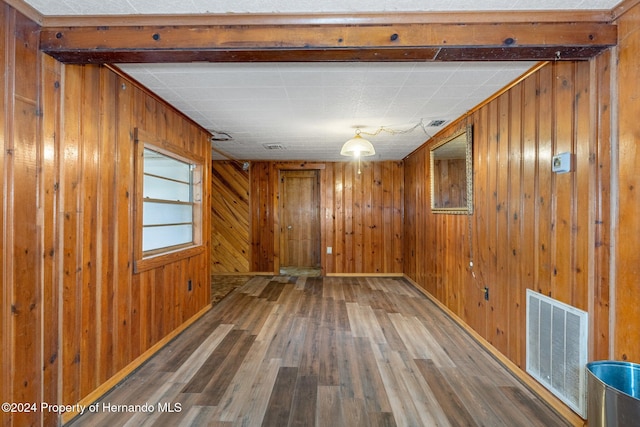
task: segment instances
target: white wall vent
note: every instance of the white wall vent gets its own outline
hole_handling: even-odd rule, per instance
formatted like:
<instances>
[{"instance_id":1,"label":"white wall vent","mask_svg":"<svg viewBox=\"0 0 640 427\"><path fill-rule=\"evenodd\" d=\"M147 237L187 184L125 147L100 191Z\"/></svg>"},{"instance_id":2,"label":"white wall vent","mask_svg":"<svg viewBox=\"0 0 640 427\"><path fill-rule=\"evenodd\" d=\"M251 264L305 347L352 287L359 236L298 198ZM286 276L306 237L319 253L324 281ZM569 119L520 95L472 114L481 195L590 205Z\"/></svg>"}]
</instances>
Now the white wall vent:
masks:
<instances>
[{"instance_id":1,"label":"white wall vent","mask_svg":"<svg viewBox=\"0 0 640 427\"><path fill-rule=\"evenodd\" d=\"M588 313L531 290L527 288L527 310L526 333L527 337L526 354L526 371L583 418L586 418L586 369L588 345Z\"/></svg>"}]
</instances>

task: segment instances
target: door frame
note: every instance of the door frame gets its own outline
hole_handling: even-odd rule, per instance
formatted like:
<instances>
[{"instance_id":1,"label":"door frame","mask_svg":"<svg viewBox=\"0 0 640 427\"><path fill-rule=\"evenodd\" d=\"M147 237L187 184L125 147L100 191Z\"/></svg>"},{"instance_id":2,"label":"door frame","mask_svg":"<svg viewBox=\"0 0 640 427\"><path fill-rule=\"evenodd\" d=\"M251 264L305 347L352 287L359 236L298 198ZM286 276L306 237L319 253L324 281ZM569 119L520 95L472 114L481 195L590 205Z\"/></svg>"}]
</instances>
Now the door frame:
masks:
<instances>
[{"instance_id":1,"label":"door frame","mask_svg":"<svg viewBox=\"0 0 640 427\"><path fill-rule=\"evenodd\" d=\"M309 163L305 162L295 163L283 163L276 164L277 176L277 188L274 194L273 206L275 207L274 216L274 258L273 263L275 275L279 275L281 263L280 259L281 249L281 206L280 202L282 171L309 170L318 170L319 185L318 190L320 196L319 205L320 212L319 216L320 226L320 264L321 274L325 275L325 254L323 250L325 239L325 225L322 219L325 208L325 198L323 194L324 171L326 166L324 163Z\"/></svg>"}]
</instances>

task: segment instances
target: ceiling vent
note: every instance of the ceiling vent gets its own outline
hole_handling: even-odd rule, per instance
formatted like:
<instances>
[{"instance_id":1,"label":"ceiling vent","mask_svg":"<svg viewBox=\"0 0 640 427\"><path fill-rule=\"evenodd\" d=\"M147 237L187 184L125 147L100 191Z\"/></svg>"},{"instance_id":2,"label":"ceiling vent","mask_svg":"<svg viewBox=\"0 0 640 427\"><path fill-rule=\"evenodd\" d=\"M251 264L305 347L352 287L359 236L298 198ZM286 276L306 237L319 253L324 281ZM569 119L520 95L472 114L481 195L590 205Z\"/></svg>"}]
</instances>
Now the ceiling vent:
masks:
<instances>
[{"instance_id":1,"label":"ceiling vent","mask_svg":"<svg viewBox=\"0 0 640 427\"><path fill-rule=\"evenodd\" d=\"M428 127L438 127L444 125L447 121L448 120L440 119L436 119L438 120L433 120L428 123L427 124Z\"/></svg>"},{"instance_id":2,"label":"ceiling vent","mask_svg":"<svg viewBox=\"0 0 640 427\"><path fill-rule=\"evenodd\" d=\"M212 142L217 141L228 141L233 140L233 137L229 134L225 132L211 129L207 130L211 133L211 137L210 138Z\"/></svg>"},{"instance_id":3,"label":"ceiling vent","mask_svg":"<svg viewBox=\"0 0 640 427\"><path fill-rule=\"evenodd\" d=\"M263 147L268 150L284 150L286 149L283 145L279 144L263 144Z\"/></svg>"}]
</instances>

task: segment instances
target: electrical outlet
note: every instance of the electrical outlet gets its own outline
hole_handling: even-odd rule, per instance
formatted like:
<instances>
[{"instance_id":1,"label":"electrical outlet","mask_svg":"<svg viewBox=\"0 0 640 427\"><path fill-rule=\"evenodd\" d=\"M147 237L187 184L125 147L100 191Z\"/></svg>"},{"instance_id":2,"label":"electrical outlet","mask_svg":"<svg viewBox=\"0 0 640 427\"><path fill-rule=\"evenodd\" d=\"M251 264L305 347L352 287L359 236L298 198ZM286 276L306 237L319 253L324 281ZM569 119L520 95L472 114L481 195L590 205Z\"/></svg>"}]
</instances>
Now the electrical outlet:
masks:
<instances>
[{"instance_id":1,"label":"electrical outlet","mask_svg":"<svg viewBox=\"0 0 640 427\"><path fill-rule=\"evenodd\" d=\"M489 289L490 288L486 287L484 289L484 298L487 302L489 299Z\"/></svg>"},{"instance_id":2,"label":"electrical outlet","mask_svg":"<svg viewBox=\"0 0 640 427\"><path fill-rule=\"evenodd\" d=\"M332 254L332 247L327 247L326 252L328 254Z\"/></svg>"}]
</instances>

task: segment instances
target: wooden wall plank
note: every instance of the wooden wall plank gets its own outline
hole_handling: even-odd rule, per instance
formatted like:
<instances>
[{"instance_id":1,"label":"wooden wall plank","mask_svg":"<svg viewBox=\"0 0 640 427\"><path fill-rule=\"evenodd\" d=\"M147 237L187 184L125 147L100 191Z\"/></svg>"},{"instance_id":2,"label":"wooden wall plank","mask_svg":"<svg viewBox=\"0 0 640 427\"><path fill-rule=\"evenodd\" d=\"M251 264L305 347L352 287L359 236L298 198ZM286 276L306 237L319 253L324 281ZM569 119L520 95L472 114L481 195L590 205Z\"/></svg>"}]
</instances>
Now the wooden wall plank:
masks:
<instances>
[{"instance_id":1,"label":"wooden wall plank","mask_svg":"<svg viewBox=\"0 0 640 427\"><path fill-rule=\"evenodd\" d=\"M640 69L638 65L638 55L640 51L640 5L636 4L617 22L620 33L618 47L618 68L616 93L615 120L618 126L617 147L618 170L613 172L619 187L619 205L616 211L615 278L614 302L613 317L609 320L615 323L614 341L611 358L640 362L640 304L637 303L639 291L638 278L640 274L640 253L637 236L640 236L640 222L637 217L637 213L640 208L640 168L640 151L638 143L640 132L640 106L637 101L640 95Z\"/></svg>"},{"instance_id":2,"label":"wooden wall plank","mask_svg":"<svg viewBox=\"0 0 640 427\"><path fill-rule=\"evenodd\" d=\"M394 171L393 190L384 190L391 193L393 205L391 209L392 221L390 230L385 230L385 236L393 235L393 264L389 267L389 271L403 271L405 254L404 251L404 235L403 231L405 215L404 200L405 187L404 172L404 167L403 162L395 162L393 167Z\"/></svg>"},{"instance_id":3,"label":"wooden wall plank","mask_svg":"<svg viewBox=\"0 0 640 427\"><path fill-rule=\"evenodd\" d=\"M574 202L576 196L574 174L552 174L552 181L552 227L553 234L552 247L553 264L552 277L552 288L550 296L573 305L572 293L574 286L574 277L572 273L572 267L575 261L574 232L575 217ZM563 63L554 68L556 72L554 83L554 118L556 122L554 128L553 155L566 152L575 153L573 149L575 118L575 108L574 104L575 90L575 69L573 63Z\"/></svg>"},{"instance_id":4,"label":"wooden wall plank","mask_svg":"<svg viewBox=\"0 0 640 427\"><path fill-rule=\"evenodd\" d=\"M553 67L544 67L539 72L539 87L538 91L540 95L539 104L539 122L537 130L537 155L535 164L537 172L537 190L536 201L538 233L537 246L534 251L538 260L538 279L535 285L538 292L548 295L552 293L552 276L553 270L552 237L553 229L551 204L552 206L552 198L548 191L551 186L552 173L549 167L544 166L550 164L553 154L552 140L553 136L554 116L548 112L553 111L553 90L552 86L555 78Z\"/></svg>"},{"instance_id":5,"label":"wooden wall plank","mask_svg":"<svg viewBox=\"0 0 640 427\"><path fill-rule=\"evenodd\" d=\"M13 213L10 207L13 203L12 193L13 184L13 163L11 154L14 149L13 132L14 96L5 96L3 91L3 98L5 102L3 113L0 119L2 144L0 156L3 165L0 181L2 185L3 203L0 213L2 232L2 244L0 252L0 259L2 263L0 270L3 286L1 300L2 304L0 308L2 321L1 328L3 349L13 349L14 344L11 306L13 299ZM2 41L0 48L3 70L15 69L15 38L9 35L14 32L15 22L15 12L4 3L0 9L3 26ZM3 351L1 355L3 380L1 386L3 401L11 401L13 397L13 376L14 360L10 351ZM17 73L13 72L3 72L0 76L0 81L4 87L12 87ZM12 421L13 413L2 412L3 425L9 425Z\"/></svg>"},{"instance_id":6,"label":"wooden wall plank","mask_svg":"<svg viewBox=\"0 0 640 427\"><path fill-rule=\"evenodd\" d=\"M509 128L509 182L507 218L507 236L509 242L508 267L506 273L506 281L509 287L508 308L506 322L516 322L508 328L508 355L519 366L525 366L524 351L525 334L522 333L526 320L525 313L523 283L525 279L523 278L521 249L525 246L522 239L523 233L523 221L524 213L522 209L523 198L523 172L524 166L523 155L523 142L522 137L524 126L523 108L524 104L523 91L524 84L514 87L510 92L510 105L513 110L521 110L513 114Z\"/></svg>"},{"instance_id":7,"label":"wooden wall plank","mask_svg":"<svg viewBox=\"0 0 640 427\"><path fill-rule=\"evenodd\" d=\"M11 127L13 106L11 102L5 102L3 114L0 114L0 162L3 166L0 175L0 187L2 191L3 204L0 210L0 229L2 233L0 255L0 279L2 283L2 291L0 295L0 344L5 349L13 348L10 336L11 316L9 308L10 294L11 290L9 284L11 279L7 262L11 259L4 249L8 244L11 237L7 221L12 212L4 207L12 202L6 191L7 187L10 183L9 163L6 154L11 147L12 142L11 133ZM10 69L11 61L11 51L7 48L12 38L7 34L10 29L9 18L12 9L3 3L0 7L0 21L3 29L0 33L2 37L2 43L0 43L0 63L4 71ZM3 380L0 384L0 397L4 403L12 398L12 384L11 377L12 365L9 351L1 351L0 356L0 367ZM6 72L0 73L0 86L5 87L11 87L15 73ZM11 414L3 412L0 417L3 426L11 422Z\"/></svg>"},{"instance_id":8,"label":"wooden wall plank","mask_svg":"<svg viewBox=\"0 0 640 427\"><path fill-rule=\"evenodd\" d=\"M65 403L80 401L80 373L79 364L80 358L81 314L81 289L79 278L81 267L79 263L80 253L78 249L82 243L82 236L77 233L82 230L79 224L80 196L80 125L81 121L80 106L76 101L82 97L81 84L74 84L64 88L64 110L60 113L65 117L62 125L61 152L61 172L60 187L62 224L61 233L63 237L61 243L62 257L62 299L61 303L62 317L62 334L65 338L60 345L62 368L65 380L62 385L62 398ZM71 81L83 82L83 67L65 67L64 82Z\"/></svg>"},{"instance_id":9,"label":"wooden wall plank","mask_svg":"<svg viewBox=\"0 0 640 427\"><path fill-rule=\"evenodd\" d=\"M580 163L575 164L574 200L573 213L575 220L573 228L574 240L578 241L581 234L585 234L586 244L575 244L575 257L572 269L572 275L574 279L572 300L572 305L582 307L589 312L591 308L590 299L593 298L594 269L589 267L589 264L595 265L594 261L595 243L595 212L599 198L595 192L595 177L597 176L595 159L597 143L597 138L594 129L597 122L597 109L591 104L594 100L590 92L595 91L594 77L591 67L577 67L575 71L575 122L572 149L576 159L583 159Z\"/></svg>"},{"instance_id":10,"label":"wooden wall plank","mask_svg":"<svg viewBox=\"0 0 640 427\"><path fill-rule=\"evenodd\" d=\"M100 75L96 73L85 73L82 91L82 97L78 100L82 115L80 163L82 184L80 193L81 201L80 224L82 231L82 245L79 249L81 258L81 292L80 318L81 324L80 355L80 396L85 396L99 385L96 378L98 360L97 353L97 336L95 332L94 319L98 319L96 309L98 305L96 286L97 282L96 271L98 255L96 251L98 238L97 220L98 182L98 175L100 159L98 155L101 142L98 126L88 126L83 123L100 123L100 108L95 101L100 99Z\"/></svg>"},{"instance_id":11,"label":"wooden wall plank","mask_svg":"<svg viewBox=\"0 0 640 427\"><path fill-rule=\"evenodd\" d=\"M59 139L60 131L59 113L60 97L61 64L46 55L42 61L42 131L42 162L40 178L39 229L42 236L43 254L42 279L40 285L42 294L43 322L48 332L43 334L42 375L42 401L47 402L58 402L59 364L58 334L59 328L59 283L58 264L60 259L58 230L59 218L59 209L58 184L60 166L59 153L56 146ZM42 425L54 425L58 418L56 413L44 413L42 417Z\"/></svg>"},{"instance_id":12,"label":"wooden wall plank","mask_svg":"<svg viewBox=\"0 0 640 427\"><path fill-rule=\"evenodd\" d=\"M130 197L133 193L133 131L131 127L132 105L135 88L122 78L118 78L117 91L113 96L116 107L116 154L117 175L114 199L116 208L115 225L118 240L115 250L115 259L114 272L116 280L114 284L114 301L118 302L114 310L113 336L115 345L114 364L116 372L124 368L130 359L132 361L131 348L128 344L131 339L130 303L131 263L132 244L131 240L132 218L132 202Z\"/></svg>"},{"instance_id":13,"label":"wooden wall plank","mask_svg":"<svg viewBox=\"0 0 640 427\"><path fill-rule=\"evenodd\" d=\"M520 276L521 283L518 291L522 292L526 289L536 289L537 277L537 249L539 245L537 241L537 209L536 196L538 187L536 178L537 172L537 162L530 160L536 158L537 154L538 131L537 126L540 114L538 92L540 75L538 73L523 82L523 92L521 140L521 182L520 223L521 231L518 249L519 254ZM513 359L520 368L525 369L526 342L524 338L522 325L525 325L526 307L519 305L520 311L519 340L517 354ZM511 303L521 304L517 301ZM518 301L522 301L521 295Z\"/></svg>"},{"instance_id":14,"label":"wooden wall plank","mask_svg":"<svg viewBox=\"0 0 640 427\"><path fill-rule=\"evenodd\" d=\"M275 242L272 237L274 224L272 215L273 207L271 176L270 164L267 162L253 162L251 168L251 188L250 192L251 204L251 259L252 271L257 271L274 272L273 265Z\"/></svg>"},{"instance_id":15,"label":"wooden wall plank","mask_svg":"<svg viewBox=\"0 0 640 427\"><path fill-rule=\"evenodd\" d=\"M599 199L596 208L594 223L594 232L595 260L593 290L593 316L590 316L594 338L591 344L591 356L593 360L606 360L612 358L609 342L611 292L610 291L611 275L610 262L612 238L611 233L611 221L609 221L613 199L611 178L612 174L612 153L609 144L603 144L597 143L595 158L596 165L595 193ZM594 85L597 91L591 94L593 101L597 106L596 141L612 141L612 135L612 70L614 58L610 51L596 58L592 72L595 76Z\"/></svg>"},{"instance_id":16,"label":"wooden wall plank","mask_svg":"<svg viewBox=\"0 0 640 427\"><path fill-rule=\"evenodd\" d=\"M41 397L41 390L30 386L40 380L42 349L40 340L42 336L42 289L39 285L42 272L40 268L34 268L39 262L41 230L38 226L38 198L33 197L38 185L38 171L42 157L42 151L38 143L40 124L40 114L38 100L39 86L24 83L22 76L31 81L39 81L41 69L38 54L37 26L18 13L10 13L8 30L15 34L15 42L10 42L10 54L21 77L12 78L14 86L4 99L11 103L10 111L12 123L9 134L12 139L7 148L7 194L11 194L10 204L5 207L14 211L7 217L8 225L4 231L10 231L11 237L7 240L9 260L8 271L11 289L5 300L10 310L9 326L5 331L9 334L10 348L13 348L11 373L12 401L37 402ZM19 412L12 414L13 423L27 425L38 421L39 414Z\"/></svg>"},{"instance_id":17,"label":"wooden wall plank","mask_svg":"<svg viewBox=\"0 0 640 427\"><path fill-rule=\"evenodd\" d=\"M326 187L328 191L333 191L333 196L335 205L335 209L332 213L335 219L334 224L334 237L332 243L332 249L333 253L331 257L327 257L327 262L326 267L327 271L345 271L345 262L346 256L345 252L346 234L345 228L346 224L345 217L345 200L344 195L345 189L342 183L344 179L344 169L335 164L332 168L334 172L334 180L333 189L330 190ZM326 241L329 242L331 238L327 237ZM332 264L330 260L334 260ZM332 185L328 183L326 185Z\"/></svg>"},{"instance_id":18,"label":"wooden wall plank","mask_svg":"<svg viewBox=\"0 0 640 427\"><path fill-rule=\"evenodd\" d=\"M97 380L100 385L117 372L114 363L115 344L112 338L112 330L115 320L114 306L113 301L115 293L115 258L117 242L116 223L113 219L117 217L117 209L114 201L117 177L114 168L109 166L115 164L115 157L114 142L116 138L115 128L110 124L117 122L117 112L115 104L102 101L100 107L100 120L101 140L98 167L98 193L102 196L98 198L97 217L98 229L103 231L98 236L98 249L101 262L96 266L98 279L97 286L97 318L103 319L95 326L99 341L97 345L98 353L104 356L98 360L97 375ZM118 89L117 77L111 73L101 73L100 88L101 93L117 94Z\"/></svg>"}]
</instances>

